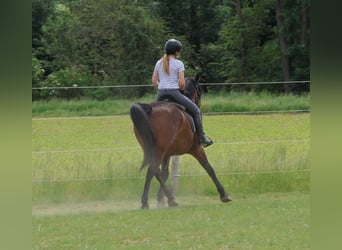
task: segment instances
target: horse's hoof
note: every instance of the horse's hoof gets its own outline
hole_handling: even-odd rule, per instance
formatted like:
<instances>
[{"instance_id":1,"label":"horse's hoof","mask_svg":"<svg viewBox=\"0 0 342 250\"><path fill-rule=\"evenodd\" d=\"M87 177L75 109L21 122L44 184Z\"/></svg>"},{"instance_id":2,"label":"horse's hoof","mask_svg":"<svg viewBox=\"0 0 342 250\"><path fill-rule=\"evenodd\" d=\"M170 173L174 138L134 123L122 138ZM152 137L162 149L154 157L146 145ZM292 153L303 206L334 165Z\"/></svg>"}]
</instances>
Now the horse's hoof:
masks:
<instances>
[{"instance_id":1,"label":"horse's hoof","mask_svg":"<svg viewBox=\"0 0 342 250\"><path fill-rule=\"evenodd\" d=\"M233 200L229 197L229 195L228 194L227 194L219 199L223 202L229 202Z\"/></svg>"},{"instance_id":2,"label":"horse's hoof","mask_svg":"<svg viewBox=\"0 0 342 250\"><path fill-rule=\"evenodd\" d=\"M168 204L169 207L173 207L178 206L178 205L179 204L174 201L169 201Z\"/></svg>"},{"instance_id":3,"label":"horse's hoof","mask_svg":"<svg viewBox=\"0 0 342 250\"><path fill-rule=\"evenodd\" d=\"M149 205L146 204L145 206L144 203L141 207L141 209L149 209Z\"/></svg>"}]
</instances>

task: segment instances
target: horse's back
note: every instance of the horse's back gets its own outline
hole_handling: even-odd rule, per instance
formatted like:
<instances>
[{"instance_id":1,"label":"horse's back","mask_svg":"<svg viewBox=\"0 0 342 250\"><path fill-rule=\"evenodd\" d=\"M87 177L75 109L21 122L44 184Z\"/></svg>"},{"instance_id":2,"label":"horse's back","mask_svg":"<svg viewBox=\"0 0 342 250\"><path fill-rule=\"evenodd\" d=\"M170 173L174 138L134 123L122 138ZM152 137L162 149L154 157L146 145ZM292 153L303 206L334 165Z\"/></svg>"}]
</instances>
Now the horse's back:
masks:
<instances>
[{"instance_id":1,"label":"horse's back","mask_svg":"<svg viewBox=\"0 0 342 250\"><path fill-rule=\"evenodd\" d=\"M193 143L193 139L194 133L188 120L185 114L183 109L178 105L173 103L161 102L157 102L152 104L151 103L152 109L150 116L150 123L158 142L159 146L163 149L167 151L171 154L181 154L186 153L191 147Z\"/></svg>"}]
</instances>

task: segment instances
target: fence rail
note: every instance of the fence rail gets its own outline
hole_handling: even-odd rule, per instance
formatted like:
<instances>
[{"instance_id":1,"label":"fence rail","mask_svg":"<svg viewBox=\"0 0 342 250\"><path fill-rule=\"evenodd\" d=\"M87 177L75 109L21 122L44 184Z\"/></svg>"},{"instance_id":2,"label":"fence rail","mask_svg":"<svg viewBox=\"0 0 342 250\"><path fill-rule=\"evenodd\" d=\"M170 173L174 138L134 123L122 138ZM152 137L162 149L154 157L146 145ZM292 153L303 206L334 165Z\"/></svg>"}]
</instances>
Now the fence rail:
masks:
<instances>
[{"instance_id":1,"label":"fence rail","mask_svg":"<svg viewBox=\"0 0 342 250\"><path fill-rule=\"evenodd\" d=\"M83 149L66 150L62 150L40 151L33 151L32 153L33 155L52 154L74 153L96 152L120 151L122 150L126 151L129 150L133 150L140 149L140 147L138 146L128 146L130 147L125 147L105 148ZM291 143L302 142L306 142L310 141L310 138L305 138L303 139L296 139L278 140L274 140L252 141L248 141L226 142L217 142L214 144L219 145L233 145L254 144L261 144L282 143Z\"/></svg>"},{"instance_id":2,"label":"fence rail","mask_svg":"<svg viewBox=\"0 0 342 250\"><path fill-rule=\"evenodd\" d=\"M142 176L130 176L103 178L86 178L64 179L34 179L33 178L32 183L50 183L71 182L88 182L95 181L93 182L102 181L108 181L136 179L145 179L145 175L140 175ZM270 170L249 171L243 172L236 172L218 173L215 175L220 176L245 175L269 174L274 174L297 173L307 173L311 172L311 169L307 168L309 169L290 169L278 170L274 171ZM171 178L174 177L196 177L209 176L206 174L184 174L180 175L170 176Z\"/></svg>"},{"instance_id":3,"label":"fence rail","mask_svg":"<svg viewBox=\"0 0 342 250\"><path fill-rule=\"evenodd\" d=\"M70 153L68 154L82 153L101 152L123 150L135 150L139 148L138 146L131 146L129 147L83 149L65 150L43 151L33 151L32 155L57 154ZM97 86L66 86L44 87L33 87L32 90L44 90L61 89L65 90L70 89L89 89L112 88L125 88L148 87L153 87L152 83L142 85L119 85ZM125 177L109 178L103 177L105 178L65 179L33 179L31 183L60 182L72 182L95 181L115 180L124 179L137 179L144 178L144 176L127 176ZM281 170L262 170L250 172L245 172L217 173L217 175L225 176L234 175L244 175L267 174L294 173L307 173L311 171L310 169L285 169ZM200 83L201 86L232 85L250 85L283 84L307 84L311 81L283 81L279 82L276 81L272 82L251 82L229 83ZM274 140L266 141L242 142L228 142L216 143L217 145L222 144L247 144L270 143L274 143L289 142L294 143L310 141L310 138L304 138L302 139ZM261 111L239 112L220 112L202 113L205 114L211 115L226 114L251 114L289 112L310 112L310 110L280 110L276 111ZM90 118L95 119L100 117L62 117L40 118L32 118L32 120L59 119L77 119ZM181 177L197 177L203 175L183 175ZM126 117L126 115L121 116L104 116L109 118L114 117Z\"/></svg>"},{"instance_id":4,"label":"fence rail","mask_svg":"<svg viewBox=\"0 0 342 250\"><path fill-rule=\"evenodd\" d=\"M269 111L271 110L250 111L229 111L223 112L225 111L219 112L202 112L203 115L249 115L266 114L287 113L310 113L310 109L306 109L308 110L277 110ZM129 116L127 115L109 115L107 116L80 116L60 117L32 117L32 121L35 120L60 120L79 119L87 119L108 118L125 118Z\"/></svg>"},{"instance_id":5,"label":"fence rail","mask_svg":"<svg viewBox=\"0 0 342 250\"><path fill-rule=\"evenodd\" d=\"M70 182L76 182L99 181L106 181L110 180L114 181L116 180L143 179L145 176L123 176L121 177L117 177L89 178L74 178L66 179L64 178L60 179L56 178L48 179L33 179L31 183L47 183ZM70 153L68 154L99 152L103 152L123 150L136 150L141 148L138 146L131 146L129 147L103 148L93 149L62 150L46 151L33 151L31 155L57 154L61 154ZM217 175L220 176L245 175L270 174L298 173L307 173L311 171L308 167L305 169L289 169L267 170L248 171L234 172L218 172ZM215 144L219 145L227 145L250 144L259 144L282 143L292 143L309 142L311 138L304 138L300 139L276 140L247 141L227 142L219 142ZM183 175L172 176L170 177L197 177L206 176L206 174L181 174Z\"/></svg>"},{"instance_id":6,"label":"fence rail","mask_svg":"<svg viewBox=\"0 0 342 250\"><path fill-rule=\"evenodd\" d=\"M80 86L76 85L70 86L56 86L36 87L32 87L32 90L44 90L63 89L63 90L70 89L89 89L110 88L126 88L147 87L153 87L153 85L151 84L143 84L141 85L116 85L96 86ZM257 85L278 84L303 84L310 83L310 81L306 80L302 81L283 81L263 82L246 82L226 83L201 83L198 85L205 86L228 85Z\"/></svg>"}]
</instances>

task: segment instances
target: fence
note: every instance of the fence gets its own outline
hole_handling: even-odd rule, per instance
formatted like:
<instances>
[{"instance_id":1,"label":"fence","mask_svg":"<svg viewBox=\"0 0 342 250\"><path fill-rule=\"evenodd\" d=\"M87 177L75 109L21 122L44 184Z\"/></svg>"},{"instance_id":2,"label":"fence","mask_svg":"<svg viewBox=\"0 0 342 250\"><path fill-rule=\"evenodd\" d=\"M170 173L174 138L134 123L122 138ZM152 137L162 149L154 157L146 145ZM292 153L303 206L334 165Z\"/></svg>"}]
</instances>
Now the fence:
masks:
<instances>
[{"instance_id":1,"label":"fence","mask_svg":"<svg viewBox=\"0 0 342 250\"><path fill-rule=\"evenodd\" d=\"M140 151L140 146L132 146L130 147L104 148L86 149L62 150L40 151L33 151L31 155L44 155L67 154L90 153L98 152L99 153L109 152L124 151L134 150ZM264 170L252 171L230 172L218 172L217 175L219 176L242 175L263 174L267 174L303 172L310 172L310 167L305 169L292 169ZM71 179L58 179L54 178L50 179L33 179L32 181L33 183L54 182L69 182L92 181L117 180L128 179L141 179L145 176L126 176L124 177L105 177L101 178ZM310 138L305 138L303 139L275 140L261 141L243 141L231 142L215 143L216 146L225 145L262 144L290 143L301 143L310 142ZM182 176L187 177L193 177L206 176L206 174L182 174ZM173 176L171 172L171 178Z\"/></svg>"},{"instance_id":2,"label":"fence","mask_svg":"<svg viewBox=\"0 0 342 250\"><path fill-rule=\"evenodd\" d=\"M92 153L99 157L109 153L113 153L113 155L119 155L124 158L126 154L128 158L138 154L140 157L141 149L135 142L135 145L130 145L114 147L106 147L86 149L82 149L78 148L65 150L41 150L33 151L32 154L36 159L47 157L49 159L55 159L62 158L64 159L63 155L67 155L65 158L73 161L75 159L75 165L83 164L83 158L90 159L91 164L95 164ZM254 145L258 146L263 145L271 145L269 146L265 146L263 150L267 150L268 147L275 148L277 144L281 145L284 144L288 145L289 144L293 145L298 144L306 145L310 142L310 138L301 138L297 139L289 139L267 140L245 141L224 141L215 143L217 151L221 146L223 151L229 150L229 147L238 147L239 145L251 148ZM92 181L114 180L125 179L134 179L145 178L142 176L133 176L129 174L125 176L115 177L87 178L56 178L55 176L51 176L47 179L33 178L32 183L55 182L69 182ZM222 170L216 173L220 176L239 175L266 174L304 172L310 172L310 168L305 168L293 169L289 168L272 170L268 169L263 169L257 168L257 171L251 171L248 169L245 171L235 171L227 172ZM181 174L185 177L196 177L201 176L204 174ZM62 118L67 121L76 119L79 120L79 118ZM304 150L303 154L307 154L307 146L302 146ZM46 118L50 120L58 120L61 118ZM128 119L128 116L120 116L121 118ZM101 167L107 164L101 163ZM103 117L96 117L99 119L103 119ZM93 120L97 118L95 117L90 119ZM52 162L46 161L48 164ZM86 160L85 164L89 164ZM81 119L87 119L86 117ZM41 120L40 118L35 120ZM267 159L270 156L266 156Z\"/></svg>"},{"instance_id":3,"label":"fence","mask_svg":"<svg viewBox=\"0 0 342 250\"><path fill-rule=\"evenodd\" d=\"M79 86L75 85L71 86L56 86L36 87L32 87L32 90L48 90L61 89L65 90L70 89L90 89L111 88L128 88L149 87L153 87L153 85L151 84L147 84L137 85L131 84L133 85L116 85L96 86ZM277 84L306 84L311 82L307 80L302 80L304 81L283 81L263 82L246 82L226 83L201 83L198 85L203 86L212 86L233 85L256 85Z\"/></svg>"},{"instance_id":4,"label":"fence","mask_svg":"<svg viewBox=\"0 0 342 250\"><path fill-rule=\"evenodd\" d=\"M137 146L132 146L128 147L106 148L82 149L65 150L37 151L32 152L32 155L46 155L67 154L90 153L98 152L99 153L120 151L139 150L141 149ZM226 142L216 143L217 146L224 145L261 144L291 143L306 143L310 141L310 138L303 138L299 139L273 140L245 141ZM260 174L266 174L298 172L310 172L309 168L304 169L283 169L275 171L266 170L260 170L257 172L253 171L235 172L219 172L218 175L237 175ZM113 85L111 86L79 86L59 87L35 87L31 89L67 89L114 88L127 88L148 87L152 87L152 85ZM234 85L267 84L306 84L311 82L309 81L290 81L286 82L251 82L245 83L241 82L239 83L201 83L200 85L212 86L215 85ZM113 177L109 178L106 177L102 178L70 179L58 179L54 178L46 179L33 179L32 183L47 182L63 182L107 180L112 180L119 179ZM264 110L266 111L248 112L225 112L203 113L207 115L228 114L236 115L234 114L278 113L301 112L309 112L309 110L293 110L271 111ZM33 120L58 119L85 119L92 118L90 119L104 118L102 117L61 117L59 118L33 118ZM118 178L122 179L143 178L142 176L127 176ZM192 177L201 176L197 174L191 175L187 174L182 176ZM123 117L122 115L117 117Z\"/></svg>"}]
</instances>

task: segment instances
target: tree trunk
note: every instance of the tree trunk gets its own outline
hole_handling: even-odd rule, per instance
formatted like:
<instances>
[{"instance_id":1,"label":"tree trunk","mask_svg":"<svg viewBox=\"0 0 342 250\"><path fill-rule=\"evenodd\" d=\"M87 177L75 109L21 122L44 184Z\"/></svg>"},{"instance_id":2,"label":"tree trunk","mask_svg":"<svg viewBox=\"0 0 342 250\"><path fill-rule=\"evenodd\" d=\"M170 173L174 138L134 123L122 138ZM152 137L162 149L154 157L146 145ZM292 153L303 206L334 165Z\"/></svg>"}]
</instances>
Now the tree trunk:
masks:
<instances>
[{"instance_id":1,"label":"tree trunk","mask_svg":"<svg viewBox=\"0 0 342 250\"><path fill-rule=\"evenodd\" d=\"M300 43L304 48L306 45L305 39L306 37L307 26L308 16L308 11L307 13L308 8L305 0L302 0L301 9L301 28Z\"/></svg>"},{"instance_id":2,"label":"tree trunk","mask_svg":"<svg viewBox=\"0 0 342 250\"><path fill-rule=\"evenodd\" d=\"M242 42L241 47L241 57L242 77L242 81L247 82L249 81L248 72L247 54L247 47L245 42L243 24L244 26L244 17L243 17L241 9L242 9L242 4L241 0L236 0L236 2L234 2L236 10L236 13L239 18L240 25L241 29ZM248 86L246 85L242 85L241 89L244 91L246 91Z\"/></svg>"},{"instance_id":3,"label":"tree trunk","mask_svg":"<svg viewBox=\"0 0 342 250\"><path fill-rule=\"evenodd\" d=\"M284 30L284 24L283 20L281 16L281 7L280 0L276 0L275 6L276 18L277 25L278 31L278 37L280 45L281 53L281 62L283 78L284 81L289 81L290 77L290 70L289 59L287 55L287 44L285 39ZM291 91L290 87L288 83L284 83L284 85L283 85L285 93L290 93Z\"/></svg>"}]
</instances>

